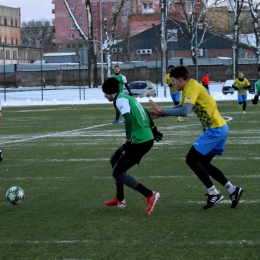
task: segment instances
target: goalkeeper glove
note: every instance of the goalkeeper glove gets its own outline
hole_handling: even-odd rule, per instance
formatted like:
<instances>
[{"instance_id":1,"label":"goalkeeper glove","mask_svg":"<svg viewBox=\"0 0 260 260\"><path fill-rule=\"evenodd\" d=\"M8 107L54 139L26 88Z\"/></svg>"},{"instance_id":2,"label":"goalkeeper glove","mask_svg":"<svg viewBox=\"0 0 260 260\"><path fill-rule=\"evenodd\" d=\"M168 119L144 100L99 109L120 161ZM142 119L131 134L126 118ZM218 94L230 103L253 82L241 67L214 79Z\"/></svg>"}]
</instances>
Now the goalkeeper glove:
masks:
<instances>
[{"instance_id":1,"label":"goalkeeper glove","mask_svg":"<svg viewBox=\"0 0 260 260\"><path fill-rule=\"evenodd\" d=\"M153 137L154 135L154 140L158 142L162 140L163 136L163 134L158 131L157 132L157 128L155 125L152 129Z\"/></svg>"}]
</instances>

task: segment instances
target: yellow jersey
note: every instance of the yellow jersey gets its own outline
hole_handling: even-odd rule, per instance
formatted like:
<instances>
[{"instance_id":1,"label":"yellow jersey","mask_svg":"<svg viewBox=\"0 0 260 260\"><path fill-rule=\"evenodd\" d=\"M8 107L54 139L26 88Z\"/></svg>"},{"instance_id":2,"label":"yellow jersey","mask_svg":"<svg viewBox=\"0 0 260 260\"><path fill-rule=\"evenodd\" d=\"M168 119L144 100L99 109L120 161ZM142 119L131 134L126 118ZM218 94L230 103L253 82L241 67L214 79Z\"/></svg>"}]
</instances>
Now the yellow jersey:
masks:
<instances>
[{"instance_id":1,"label":"yellow jersey","mask_svg":"<svg viewBox=\"0 0 260 260\"><path fill-rule=\"evenodd\" d=\"M165 76L165 78L164 83L170 85L168 84L172 84L172 86L170 88L170 93L173 94L174 94L178 92L174 87L174 85L170 77L170 73L167 73Z\"/></svg>"},{"instance_id":2,"label":"yellow jersey","mask_svg":"<svg viewBox=\"0 0 260 260\"><path fill-rule=\"evenodd\" d=\"M196 113L200 120L203 126L204 131L208 129L209 128L216 128L221 127L226 124L226 123L225 119L221 116L218 110L216 101L214 99L210 93L200 84L195 80L194 79L190 79L187 83L185 87L182 92L182 97L180 103L181 107L184 103L188 103L194 105L194 110L192 110Z\"/></svg>"},{"instance_id":3,"label":"yellow jersey","mask_svg":"<svg viewBox=\"0 0 260 260\"><path fill-rule=\"evenodd\" d=\"M243 81L242 81L237 78L236 78L234 82L233 81L233 85L237 87L238 89L238 95L243 95L247 94L247 90L243 88L246 87L250 86L250 85L249 81L245 78L243 78Z\"/></svg>"}]
</instances>

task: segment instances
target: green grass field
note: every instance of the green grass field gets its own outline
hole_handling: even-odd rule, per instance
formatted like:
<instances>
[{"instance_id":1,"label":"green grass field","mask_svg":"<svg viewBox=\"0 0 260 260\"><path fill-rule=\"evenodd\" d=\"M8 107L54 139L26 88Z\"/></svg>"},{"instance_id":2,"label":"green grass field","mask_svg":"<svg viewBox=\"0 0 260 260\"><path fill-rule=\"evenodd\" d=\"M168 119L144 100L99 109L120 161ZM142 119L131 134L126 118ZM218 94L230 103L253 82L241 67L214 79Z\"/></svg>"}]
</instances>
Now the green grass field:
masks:
<instances>
[{"instance_id":1,"label":"green grass field","mask_svg":"<svg viewBox=\"0 0 260 260\"><path fill-rule=\"evenodd\" d=\"M147 187L160 192L161 197L151 215L145 216L146 201L142 195L126 187L125 196L127 207L123 210L103 206L103 200L112 199L115 194L115 187L108 159L112 154L125 140L123 123L116 125L111 124L116 114L112 104L99 105L69 106L6 107L1 121L1 146L5 160L0 163L0 231L0 259L16 259L45 260L62 259L66 260L81 259L185 259L260 259L260 211L259 186L260 156L259 152L260 136L259 119L260 107L248 103L247 114L243 116L235 101L218 102L220 112L228 121L230 132L224 155L214 159L213 164L220 168L233 184L244 188L244 193L238 206L234 209L230 208L231 203L229 197L218 183L214 183L225 197L223 201L205 212L202 208L206 201L206 189L185 163L185 157L193 142L202 132L202 127L196 115L192 113L178 124L175 117L162 118L155 121L158 128L164 135L164 141L155 144L152 150L142 159L141 164L130 169L129 173ZM25 190L26 198L22 205L16 206L9 204L5 198L6 189L16 184ZM164 103L163 107L173 105ZM149 109L148 104L143 105Z\"/></svg>"}]
</instances>

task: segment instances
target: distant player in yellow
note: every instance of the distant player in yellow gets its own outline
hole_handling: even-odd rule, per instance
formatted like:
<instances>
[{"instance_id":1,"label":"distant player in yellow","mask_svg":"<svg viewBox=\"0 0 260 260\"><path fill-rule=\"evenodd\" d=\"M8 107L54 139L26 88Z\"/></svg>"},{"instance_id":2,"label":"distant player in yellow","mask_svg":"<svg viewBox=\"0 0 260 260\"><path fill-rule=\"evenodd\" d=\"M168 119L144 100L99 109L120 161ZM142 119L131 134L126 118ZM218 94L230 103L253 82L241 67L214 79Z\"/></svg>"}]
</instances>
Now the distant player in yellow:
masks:
<instances>
[{"instance_id":1,"label":"distant player in yellow","mask_svg":"<svg viewBox=\"0 0 260 260\"><path fill-rule=\"evenodd\" d=\"M170 94L174 104L175 104L175 106L179 104L181 97L181 92L176 90L173 85L173 83L170 77L170 73L174 68L174 66L173 65L169 65L168 68L168 72L165 76L165 78L164 82L165 86L170 88ZM177 118L177 122L179 122L183 121L183 116L182 118L181 116Z\"/></svg>"},{"instance_id":2,"label":"distant player in yellow","mask_svg":"<svg viewBox=\"0 0 260 260\"><path fill-rule=\"evenodd\" d=\"M247 95L247 89L250 88L250 84L247 78L245 78L243 72L239 72L238 77L239 78L236 78L232 85L233 88L238 91L238 108L241 109L243 103L243 114L246 114Z\"/></svg>"},{"instance_id":3,"label":"distant player in yellow","mask_svg":"<svg viewBox=\"0 0 260 260\"><path fill-rule=\"evenodd\" d=\"M206 89L194 79L190 79L188 70L184 66L180 66L172 70L170 75L175 87L178 91L182 91L182 98L178 106L168 109L163 109L150 99L150 104L155 111L150 112L152 119L168 116L187 116L193 107L203 126L203 132L194 142L186 157L186 163L194 172L207 188L208 194L207 204L203 207L205 210L211 208L225 197L217 190L212 181L213 179L223 185L231 199L231 208L235 208L239 201L243 191L243 189L233 185L220 170L210 163L216 155L222 155L226 142L228 134L228 127L225 120L219 113L216 102Z\"/></svg>"}]
</instances>

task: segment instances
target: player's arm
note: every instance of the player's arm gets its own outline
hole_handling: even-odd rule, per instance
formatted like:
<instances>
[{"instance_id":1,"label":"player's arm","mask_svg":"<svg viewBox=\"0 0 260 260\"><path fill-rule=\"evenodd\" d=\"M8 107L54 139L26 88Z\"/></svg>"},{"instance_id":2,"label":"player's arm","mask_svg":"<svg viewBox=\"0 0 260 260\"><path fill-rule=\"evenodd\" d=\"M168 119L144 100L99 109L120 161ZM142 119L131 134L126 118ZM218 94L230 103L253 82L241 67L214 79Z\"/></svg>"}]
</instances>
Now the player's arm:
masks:
<instances>
[{"instance_id":1,"label":"player's arm","mask_svg":"<svg viewBox=\"0 0 260 260\"><path fill-rule=\"evenodd\" d=\"M184 117L188 115L192 109L194 105L190 103L185 103L181 106L177 106L169 109L163 109L160 116L162 117L169 116L184 116Z\"/></svg>"},{"instance_id":2,"label":"player's arm","mask_svg":"<svg viewBox=\"0 0 260 260\"><path fill-rule=\"evenodd\" d=\"M128 91L130 96L132 96L132 93L129 87L127 82L125 83L124 84L124 85Z\"/></svg>"},{"instance_id":3,"label":"player's arm","mask_svg":"<svg viewBox=\"0 0 260 260\"><path fill-rule=\"evenodd\" d=\"M246 78L245 81L246 86L242 87L245 89L247 89L251 87L250 83Z\"/></svg>"},{"instance_id":4,"label":"player's arm","mask_svg":"<svg viewBox=\"0 0 260 260\"><path fill-rule=\"evenodd\" d=\"M236 90L238 90L238 88L236 84L237 84L236 80L235 80L232 85L232 87Z\"/></svg>"}]
</instances>

